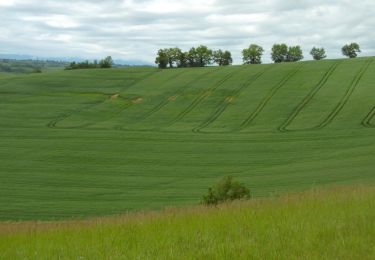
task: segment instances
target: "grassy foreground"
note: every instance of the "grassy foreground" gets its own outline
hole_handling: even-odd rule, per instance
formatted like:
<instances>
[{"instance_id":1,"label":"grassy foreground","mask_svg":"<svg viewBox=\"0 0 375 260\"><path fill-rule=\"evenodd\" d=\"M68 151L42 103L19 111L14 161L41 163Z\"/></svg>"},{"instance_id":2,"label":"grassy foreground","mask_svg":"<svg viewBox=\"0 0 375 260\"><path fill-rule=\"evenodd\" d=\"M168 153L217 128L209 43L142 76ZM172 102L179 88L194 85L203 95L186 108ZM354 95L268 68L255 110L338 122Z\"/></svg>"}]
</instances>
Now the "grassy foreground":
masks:
<instances>
[{"instance_id":1,"label":"grassy foreground","mask_svg":"<svg viewBox=\"0 0 375 260\"><path fill-rule=\"evenodd\" d=\"M0 224L0 259L7 259L249 259L253 258L260 259L375 259L375 186L355 186L324 189L320 188L297 194L289 194L278 197L258 199L211 208L200 207L181 209L173 209L157 212L131 214L115 217L76 221L54 222L34 222L4 223Z\"/></svg>"}]
</instances>

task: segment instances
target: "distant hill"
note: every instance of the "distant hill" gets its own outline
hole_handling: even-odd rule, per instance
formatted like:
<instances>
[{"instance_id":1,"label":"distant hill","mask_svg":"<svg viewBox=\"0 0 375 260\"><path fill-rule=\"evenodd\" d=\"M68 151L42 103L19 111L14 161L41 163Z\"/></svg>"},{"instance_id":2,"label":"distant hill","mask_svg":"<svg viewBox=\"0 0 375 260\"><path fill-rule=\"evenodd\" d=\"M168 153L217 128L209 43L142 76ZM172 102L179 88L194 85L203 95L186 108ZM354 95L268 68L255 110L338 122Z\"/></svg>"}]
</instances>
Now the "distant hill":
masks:
<instances>
[{"instance_id":1,"label":"distant hill","mask_svg":"<svg viewBox=\"0 0 375 260\"><path fill-rule=\"evenodd\" d=\"M29 59L25 60L5 59L0 59L0 72L13 73L38 73L43 71L44 70L64 68L67 64L68 63L49 60L35 60Z\"/></svg>"},{"instance_id":2,"label":"distant hill","mask_svg":"<svg viewBox=\"0 0 375 260\"><path fill-rule=\"evenodd\" d=\"M81 62L87 60L93 61L90 59L79 57L42 57L30 55L14 54L0 54L0 59L15 60L23 60L44 61L55 61L63 63L73 62L73 61L77 62ZM155 64L148 62L140 60L136 60L128 59L130 60L118 59L114 59L114 61L116 65L129 66L155 66ZM100 60L100 58L97 59Z\"/></svg>"}]
</instances>

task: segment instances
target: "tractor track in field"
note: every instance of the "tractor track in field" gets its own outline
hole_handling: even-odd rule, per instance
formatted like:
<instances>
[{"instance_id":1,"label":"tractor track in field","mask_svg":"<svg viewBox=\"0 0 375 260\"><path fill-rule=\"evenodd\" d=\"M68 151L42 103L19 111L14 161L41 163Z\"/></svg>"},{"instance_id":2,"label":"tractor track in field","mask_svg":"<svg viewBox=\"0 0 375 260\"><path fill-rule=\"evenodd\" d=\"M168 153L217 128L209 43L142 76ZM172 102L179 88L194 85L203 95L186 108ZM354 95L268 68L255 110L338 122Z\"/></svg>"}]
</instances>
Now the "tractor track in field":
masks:
<instances>
[{"instance_id":1,"label":"tractor track in field","mask_svg":"<svg viewBox=\"0 0 375 260\"><path fill-rule=\"evenodd\" d=\"M217 107L217 108L208 118L197 127L193 129L192 130L192 131L197 133L204 132L201 130L207 127L218 119L222 113L226 110L231 103L226 97L225 99L221 101ZM250 86L259 78L271 68L267 68L262 71L257 73L243 83L239 88L234 91L233 92L230 96L234 98L238 97L241 92L245 89Z\"/></svg>"},{"instance_id":2,"label":"tractor track in field","mask_svg":"<svg viewBox=\"0 0 375 260\"><path fill-rule=\"evenodd\" d=\"M99 100L91 103L89 105L77 110L71 111L73 112L63 114L54 120L48 123L47 126L50 128L71 129L84 128L92 125L97 124L97 122L84 124L78 126L64 127L58 127L57 124L62 121L72 116L85 110L87 110L95 107L104 103L104 102L109 99L107 98L103 100ZM119 96L118 98L128 102L118 108L120 109L108 117L100 121L101 122L109 120L115 116L120 113L125 109L131 106L132 106L132 99L127 99ZM102 95L106 96L110 96L112 95L104 94Z\"/></svg>"},{"instance_id":3,"label":"tractor track in field","mask_svg":"<svg viewBox=\"0 0 375 260\"><path fill-rule=\"evenodd\" d=\"M320 90L328 81L329 79L333 74L341 62L342 61L337 61L339 62L334 63L323 76L316 86L312 89L297 107L293 110L291 114L286 120L278 129L280 132L295 131L299 131L297 130L289 130L288 127L293 121L309 103Z\"/></svg>"},{"instance_id":4,"label":"tractor track in field","mask_svg":"<svg viewBox=\"0 0 375 260\"><path fill-rule=\"evenodd\" d=\"M107 98L100 100L93 102L92 102L87 106L84 107L80 109L77 109L69 113L65 113L59 116L55 119L49 122L46 126L50 128L72 129L83 128L84 128L94 124L91 123L82 125L75 127L61 127L57 126L58 123L74 115L75 114L80 113L85 110L91 109L102 104L107 100L108 100L108 96L111 96L112 94L94 92L94 94L101 94ZM136 80L127 86L122 89L122 91L123 91L147 79L153 75L161 71L156 71L158 72L152 72L145 75L146 76L137 80ZM116 115L125 109L132 106L127 104L120 112L116 113ZM86 94L93 94L93 92L89 92L87 93L79 93L83 95ZM119 95L120 99L124 99L124 98ZM107 118L105 121L108 120Z\"/></svg>"},{"instance_id":5,"label":"tractor track in field","mask_svg":"<svg viewBox=\"0 0 375 260\"><path fill-rule=\"evenodd\" d=\"M207 97L209 96L221 86L235 75L241 73L242 71L246 69L246 67L242 68L242 69L229 73L212 87L202 91L200 95L194 99L192 103L181 112L175 119L170 122L164 127L162 128L167 128L173 125L181 120L196 107Z\"/></svg>"},{"instance_id":6,"label":"tractor track in field","mask_svg":"<svg viewBox=\"0 0 375 260\"><path fill-rule=\"evenodd\" d=\"M171 100L169 97L170 96L169 94L167 98L166 98L157 105L152 109L143 115L142 117L138 118L138 122L144 121L145 120L151 116L159 111L168 104ZM212 70L202 74L188 82L180 88L175 92L174 91L173 96L177 96L179 95L192 84L195 82L200 80L208 75L213 73L219 70L221 68L216 68L218 69Z\"/></svg>"},{"instance_id":7,"label":"tractor track in field","mask_svg":"<svg viewBox=\"0 0 375 260\"><path fill-rule=\"evenodd\" d=\"M131 101L125 105L124 105L122 109L114 113L109 117L105 119L100 121L101 123L106 121L110 120L115 117L122 113L124 111L132 106L138 102L132 102L139 99L141 99L141 97L138 97L132 100L128 99L125 100ZM180 73L177 73L171 77L164 80L163 82L167 82L168 81L176 78L185 73L185 71L181 71ZM85 127L97 124L99 122L95 122L95 123L85 126ZM135 83L138 83L146 79L142 79ZM120 95L119 98L126 99L122 97ZM131 87L130 85L127 89ZM133 85L135 85L134 83Z\"/></svg>"},{"instance_id":8,"label":"tractor track in field","mask_svg":"<svg viewBox=\"0 0 375 260\"><path fill-rule=\"evenodd\" d=\"M106 99L102 100L100 100L89 103L89 105L82 107L84 108L73 110L75 111L64 113L62 114L53 120L48 123L47 124L46 126L50 128L58 128L65 129L65 127L58 127L57 124L62 121L77 113L80 113L81 111L89 109L94 107L98 105L103 103ZM67 127L70 128L72 127Z\"/></svg>"},{"instance_id":9,"label":"tractor track in field","mask_svg":"<svg viewBox=\"0 0 375 260\"><path fill-rule=\"evenodd\" d=\"M374 125L371 123L373 119L375 116L375 106L374 106L362 121L361 123L364 127L369 128L375 128L375 125Z\"/></svg>"},{"instance_id":10,"label":"tractor track in field","mask_svg":"<svg viewBox=\"0 0 375 260\"><path fill-rule=\"evenodd\" d=\"M302 68L303 64L300 64L298 67L291 72L287 74L287 76L282 79L279 83L272 88L266 96L261 102L253 113L248 116L243 122L240 126L239 130L242 130L249 126L258 116L278 91L279 90L298 72Z\"/></svg>"},{"instance_id":11,"label":"tractor track in field","mask_svg":"<svg viewBox=\"0 0 375 260\"><path fill-rule=\"evenodd\" d=\"M335 117L339 114L349 100L351 96L355 90L361 80L363 76L366 72L368 68L373 61L372 59L370 60L365 62L365 63L357 74L352 81L349 87L342 98L336 106L326 118L320 124L313 128L316 129L321 129L325 127L333 121Z\"/></svg>"}]
</instances>

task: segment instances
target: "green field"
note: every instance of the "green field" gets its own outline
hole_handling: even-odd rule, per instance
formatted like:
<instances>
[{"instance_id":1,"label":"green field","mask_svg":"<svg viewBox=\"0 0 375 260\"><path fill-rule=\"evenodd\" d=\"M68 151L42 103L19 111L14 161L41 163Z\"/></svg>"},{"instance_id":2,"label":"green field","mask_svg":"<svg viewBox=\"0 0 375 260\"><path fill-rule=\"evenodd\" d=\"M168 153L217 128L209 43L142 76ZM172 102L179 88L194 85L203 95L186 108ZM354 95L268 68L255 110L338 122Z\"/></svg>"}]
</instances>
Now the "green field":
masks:
<instances>
[{"instance_id":1,"label":"green field","mask_svg":"<svg viewBox=\"0 0 375 260\"><path fill-rule=\"evenodd\" d=\"M115 214L133 210L159 208L166 206L196 204L206 189L224 175L232 175L249 186L255 196L266 196L274 193L303 190L315 185L332 184L375 183L375 58L348 59L276 64L160 70L152 68L140 68L62 71L28 75L0 77L0 220L55 219Z\"/></svg>"},{"instance_id":2,"label":"green field","mask_svg":"<svg viewBox=\"0 0 375 260\"><path fill-rule=\"evenodd\" d=\"M197 207L184 209L170 209L166 211L131 214L107 218L98 218L80 221L0 223L0 259L159 259L370 259L375 259L375 210L375 187L358 186L347 188L314 189L300 194L290 194L275 198L259 199L212 208Z\"/></svg>"}]
</instances>

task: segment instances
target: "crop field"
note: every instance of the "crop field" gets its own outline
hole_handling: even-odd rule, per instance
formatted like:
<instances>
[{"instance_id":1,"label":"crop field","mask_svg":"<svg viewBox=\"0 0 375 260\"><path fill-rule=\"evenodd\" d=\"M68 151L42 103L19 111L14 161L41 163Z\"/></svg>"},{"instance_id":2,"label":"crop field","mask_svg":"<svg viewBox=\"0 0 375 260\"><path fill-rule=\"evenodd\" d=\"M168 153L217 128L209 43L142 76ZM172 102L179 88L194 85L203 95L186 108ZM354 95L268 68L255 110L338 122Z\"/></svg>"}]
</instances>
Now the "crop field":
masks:
<instances>
[{"instance_id":1,"label":"crop field","mask_svg":"<svg viewBox=\"0 0 375 260\"><path fill-rule=\"evenodd\" d=\"M232 175L247 185L255 196L265 196L276 193L304 190L316 185L366 183L375 183L375 57L276 64L158 70L154 68L99 69L50 72L39 74L0 77L0 220L44 220L116 214L128 211L197 204L206 189L223 176Z\"/></svg>"}]
</instances>

